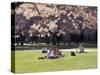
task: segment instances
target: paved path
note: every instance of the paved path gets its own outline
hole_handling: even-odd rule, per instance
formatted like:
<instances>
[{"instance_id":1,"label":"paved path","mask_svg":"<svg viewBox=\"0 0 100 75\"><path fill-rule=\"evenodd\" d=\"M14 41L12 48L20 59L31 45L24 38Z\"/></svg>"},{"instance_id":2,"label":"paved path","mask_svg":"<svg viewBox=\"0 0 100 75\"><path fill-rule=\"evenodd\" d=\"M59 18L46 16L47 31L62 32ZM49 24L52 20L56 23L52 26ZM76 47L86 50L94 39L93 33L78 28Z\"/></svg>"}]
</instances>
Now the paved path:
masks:
<instances>
[{"instance_id":1,"label":"paved path","mask_svg":"<svg viewBox=\"0 0 100 75\"><path fill-rule=\"evenodd\" d=\"M29 48L16 48L16 50L41 50L41 49ZM73 51L79 51L79 49L59 49L62 51L70 51L68 52ZM87 51L96 52L98 50L95 50L91 49L93 50L87 49L84 50Z\"/></svg>"},{"instance_id":2,"label":"paved path","mask_svg":"<svg viewBox=\"0 0 100 75\"><path fill-rule=\"evenodd\" d=\"M80 50L72 49L63 49L60 51L78 51ZM98 50L93 50L85 49L85 51L97 52L96 51Z\"/></svg>"}]
</instances>

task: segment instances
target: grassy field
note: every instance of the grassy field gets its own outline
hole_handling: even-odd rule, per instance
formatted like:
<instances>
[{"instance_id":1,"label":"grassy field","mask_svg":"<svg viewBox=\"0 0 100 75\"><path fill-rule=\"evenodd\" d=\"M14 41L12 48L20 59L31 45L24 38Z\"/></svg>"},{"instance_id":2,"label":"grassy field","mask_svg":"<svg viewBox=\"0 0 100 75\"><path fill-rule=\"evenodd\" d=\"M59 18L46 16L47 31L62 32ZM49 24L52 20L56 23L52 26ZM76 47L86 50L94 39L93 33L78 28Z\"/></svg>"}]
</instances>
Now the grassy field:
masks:
<instances>
[{"instance_id":1,"label":"grassy field","mask_svg":"<svg viewBox=\"0 0 100 75\"><path fill-rule=\"evenodd\" d=\"M72 70L77 70L88 69L92 69L97 68L97 51L90 52L84 53L77 53L77 56L70 56L70 52L63 52L64 55L65 53L65 57L57 59L42 59L40 60L37 58L45 55L47 55L40 52L42 51L38 50L23 50L25 51L21 50L22 51L17 50L19 51L15 51L15 63L16 61L15 66L15 72L18 73L22 73L26 72L24 73L28 72L26 73L31 72L42 72L53 71L57 71ZM96 50L95 47L94 49Z\"/></svg>"}]
</instances>

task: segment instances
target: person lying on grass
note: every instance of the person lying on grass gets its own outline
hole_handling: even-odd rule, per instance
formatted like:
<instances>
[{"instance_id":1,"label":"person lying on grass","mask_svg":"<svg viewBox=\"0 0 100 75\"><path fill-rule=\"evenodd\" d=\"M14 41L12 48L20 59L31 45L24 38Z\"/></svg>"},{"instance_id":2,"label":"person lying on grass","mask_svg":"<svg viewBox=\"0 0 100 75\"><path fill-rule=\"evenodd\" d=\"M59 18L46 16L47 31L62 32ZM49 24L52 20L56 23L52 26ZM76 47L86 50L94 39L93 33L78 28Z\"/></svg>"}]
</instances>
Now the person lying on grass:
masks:
<instances>
[{"instance_id":1,"label":"person lying on grass","mask_svg":"<svg viewBox=\"0 0 100 75\"><path fill-rule=\"evenodd\" d=\"M53 50L51 48L50 50L47 54L47 58L50 59L56 58L56 55L55 55Z\"/></svg>"}]
</instances>

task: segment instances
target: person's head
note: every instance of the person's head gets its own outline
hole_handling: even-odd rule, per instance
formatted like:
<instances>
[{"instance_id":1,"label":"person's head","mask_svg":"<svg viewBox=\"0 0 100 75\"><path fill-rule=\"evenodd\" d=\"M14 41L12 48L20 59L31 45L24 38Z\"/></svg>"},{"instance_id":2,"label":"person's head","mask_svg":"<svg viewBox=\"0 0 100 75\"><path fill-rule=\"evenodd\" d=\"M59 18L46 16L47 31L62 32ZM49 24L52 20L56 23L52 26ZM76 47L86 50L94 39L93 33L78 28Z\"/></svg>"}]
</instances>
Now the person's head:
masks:
<instances>
[{"instance_id":1,"label":"person's head","mask_svg":"<svg viewBox=\"0 0 100 75\"><path fill-rule=\"evenodd\" d=\"M50 53L52 50L53 49L49 49Z\"/></svg>"},{"instance_id":2,"label":"person's head","mask_svg":"<svg viewBox=\"0 0 100 75\"><path fill-rule=\"evenodd\" d=\"M59 51L59 48L56 48L57 51Z\"/></svg>"},{"instance_id":3,"label":"person's head","mask_svg":"<svg viewBox=\"0 0 100 75\"><path fill-rule=\"evenodd\" d=\"M84 48L83 45L82 48Z\"/></svg>"},{"instance_id":4,"label":"person's head","mask_svg":"<svg viewBox=\"0 0 100 75\"><path fill-rule=\"evenodd\" d=\"M48 49L49 49L49 47L45 47Z\"/></svg>"}]
</instances>

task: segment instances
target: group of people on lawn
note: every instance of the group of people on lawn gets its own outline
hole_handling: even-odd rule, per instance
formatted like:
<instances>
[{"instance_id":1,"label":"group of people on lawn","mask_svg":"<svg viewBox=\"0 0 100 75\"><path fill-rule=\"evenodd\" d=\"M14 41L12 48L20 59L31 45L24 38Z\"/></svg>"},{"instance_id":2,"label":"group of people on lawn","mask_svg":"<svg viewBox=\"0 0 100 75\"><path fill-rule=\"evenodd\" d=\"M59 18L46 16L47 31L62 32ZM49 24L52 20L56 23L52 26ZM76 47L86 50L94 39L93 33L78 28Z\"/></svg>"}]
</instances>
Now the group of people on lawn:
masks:
<instances>
[{"instance_id":1,"label":"group of people on lawn","mask_svg":"<svg viewBox=\"0 0 100 75\"><path fill-rule=\"evenodd\" d=\"M41 59L47 59L45 58L49 59L52 59L64 57L64 53L63 55L62 53L59 49L58 47L54 47L49 49L49 48L46 47L42 49L42 53L47 53L47 56L41 57L38 58ZM84 46L83 48L82 44L80 44L80 52L78 53L84 53ZM75 52L71 51L71 56L76 56Z\"/></svg>"},{"instance_id":2,"label":"group of people on lawn","mask_svg":"<svg viewBox=\"0 0 100 75\"><path fill-rule=\"evenodd\" d=\"M55 47L49 49L49 48L46 47L42 49L42 53L47 53L47 56L41 57L44 59L45 58L49 59L53 59L57 58L64 57L64 56L60 50L59 52L59 48Z\"/></svg>"}]
</instances>

